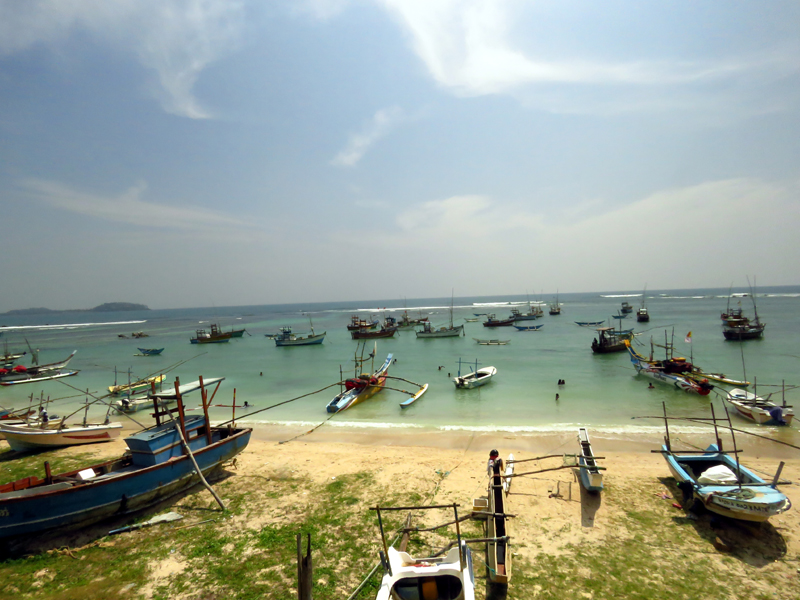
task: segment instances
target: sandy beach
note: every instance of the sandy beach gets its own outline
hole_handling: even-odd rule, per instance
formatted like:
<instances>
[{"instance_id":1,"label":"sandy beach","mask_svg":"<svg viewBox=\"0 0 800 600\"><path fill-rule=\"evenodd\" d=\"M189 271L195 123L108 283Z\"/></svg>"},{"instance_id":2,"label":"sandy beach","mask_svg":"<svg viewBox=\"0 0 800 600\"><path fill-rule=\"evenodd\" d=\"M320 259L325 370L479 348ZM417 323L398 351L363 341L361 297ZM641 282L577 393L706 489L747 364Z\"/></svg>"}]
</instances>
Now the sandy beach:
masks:
<instances>
[{"instance_id":1,"label":"sandy beach","mask_svg":"<svg viewBox=\"0 0 800 600\"><path fill-rule=\"evenodd\" d=\"M800 598L800 541L797 537L800 514L795 508L775 517L767 524L713 523L709 514L696 515L680 507L680 495L661 455L650 451L657 447L650 439L619 440L592 435L592 444L605 470L605 490L599 495L587 493L578 483L575 469L568 468L513 478L507 509L516 516L509 525L514 568L506 598L551 597L547 583L529 573L555 560L558 569L573 569L585 583L574 582L581 597L607 597L587 583L605 575L582 566L587 549L638 547L657 548L658 563L648 564L664 594L670 593L669 577L664 575L677 560L678 565L703 559L705 577L730 577L734 588L746 587L755 597ZM503 458L513 453L516 461L552 454L576 453L578 447L575 434L545 435L496 435L453 432L435 435L387 434L377 431L344 432L325 428L287 443L278 443L302 432L302 428L257 428L249 446L237 459L219 488L224 498L247 493L247 507L242 513L217 525L219 536L229 536L240 530L258 532L267 527L300 533L303 520L319 506L316 490L331 490L332 481L348 482L338 493L353 499L345 507L350 519L366 522L366 542L377 558L380 537L370 506L403 503L441 504L458 503L462 515L471 510L473 499L486 494L488 479L485 466L489 451L495 447ZM799 451L758 440L737 440L744 464L771 478L781 460L786 461L781 480L796 482L800 477ZM157 598L156 590L170 590L192 568L191 560L173 556L150 563L147 584L138 589L140 597ZM346 598L368 572L369 556L356 567L342 574L336 597ZM64 454L110 456L123 452L123 441L57 451ZM213 508L209 493L197 487L190 495L175 501L174 510L200 505ZM562 457L517 464L517 474L562 466ZM315 558L315 567L322 573L340 558L322 549ZM443 522L443 516L424 516L412 522L415 527ZM795 484L781 488L797 506L800 494ZM699 581L696 595L681 592L672 597L704 598ZM486 589L479 590L479 598L494 597ZM677 435L684 444L700 441ZM355 489L351 487L357 480L369 483ZM482 560L476 558L476 570L483 570ZM482 556L481 548L473 548L477 556ZM643 526L639 516L647 515Z\"/></svg>"}]
</instances>

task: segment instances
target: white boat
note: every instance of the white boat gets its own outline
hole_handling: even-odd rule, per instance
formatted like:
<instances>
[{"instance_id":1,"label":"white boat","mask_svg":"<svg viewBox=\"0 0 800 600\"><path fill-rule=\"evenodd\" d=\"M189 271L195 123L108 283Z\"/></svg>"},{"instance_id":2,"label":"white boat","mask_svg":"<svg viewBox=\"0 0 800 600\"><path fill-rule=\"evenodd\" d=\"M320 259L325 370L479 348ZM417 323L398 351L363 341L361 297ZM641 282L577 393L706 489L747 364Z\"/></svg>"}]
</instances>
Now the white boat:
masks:
<instances>
[{"instance_id":1,"label":"white boat","mask_svg":"<svg viewBox=\"0 0 800 600\"><path fill-rule=\"evenodd\" d=\"M164 406L176 402L178 397L175 392L174 388L169 388L165 391L163 390L154 394L152 393L142 396L122 398L116 401L112 405L117 412L122 413L131 413L152 408L154 408L154 402L159 406ZM182 396L197 390L201 387L199 380L185 384L179 386L179 394ZM203 385L207 387L217 383L223 381L223 377L204 379Z\"/></svg>"},{"instance_id":2,"label":"white boat","mask_svg":"<svg viewBox=\"0 0 800 600\"><path fill-rule=\"evenodd\" d=\"M406 408L412 404L417 400L428 390L429 384L425 383L420 389L417 393L400 403L401 408Z\"/></svg>"},{"instance_id":3,"label":"white boat","mask_svg":"<svg viewBox=\"0 0 800 600\"><path fill-rule=\"evenodd\" d=\"M579 428L578 439L581 451L579 458L580 471L580 479L581 483L586 490L592 492L600 492L603 488L603 475L597 465L586 428Z\"/></svg>"},{"instance_id":4,"label":"white boat","mask_svg":"<svg viewBox=\"0 0 800 600\"><path fill-rule=\"evenodd\" d=\"M460 372L461 368L461 361L459 361L459 375L453 379L456 388L463 389L472 389L486 384L496 375L497 371L496 367L490 366L474 370L470 373L462 376Z\"/></svg>"},{"instance_id":5,"label":"white boat","mask_svg":"<svg viewBox=\"0 0 800 600\"><path fill-rule=\"evenodd\" d=\"M740 415L758 424L765 425L790 425L794 416L792 408L787 406L780 406L753 393L737 388L729 391L722 398L734 407Z\"/></svg>"},{"instance_id":6,"label":"white boat","mask_svg":"<svg viewBox=\"0 0 800 600\"><path fill-rule=\"evenodd\" d=\"M61 447L111 441L119 437L122 430L122 423L89 424L81 425L68 425L61 423L52 423L43 427L26 425L0 425L0 432L4 435L7 442L12 449L19 452L32 451Z\"/></svg>"},{"instance_id":7,"label":"white boat","mask_svg":"<svg viewBox=\"0 0 800 600\"><path fill-rule=\"evenodd\" d=\"M413 556L408 553L387 545L382 524L381 531L384 550L381 554L381 561L385 571L375 600L409 600L413 599L452 600L475 600L475 584L471 551L459 534L458 539L444 556L430 557ZM379 522L381 511L392 510L404 510L377 507ZM452 505L457 520L457 505ZM416 507L416 509L439 508L444 507Z\"/></svg>"},{"instance_id":8,"label":"white boat","mask_svg":"<svg viewBox=\"0 0 800 600\"><path fill-rule=\"evenodd\" d=\"M321 344L326 336L326 332L319 334L315 334L312 325L310 334L304 336L293 333L290 327L282 327L280 334L274 337L275 344L279 347L315 345Z\"/></svg>"},{"instance_id":9,"label":"white boat","mask_svg":"<svg viewBox=\"0 0 800 600\"><path fill-rule=\"evenodd\" d=\"M449 326L443 326L438 328L435 328L427 321L423 323L423 329L416 332L416 337L425 339L428 338L435 338L458 337L462 335L464 331L464 325L454 326L453 315L453 299L451 295L451 305L449 309Z\"/></svg>"},{"instance_id":10,"label":"white boat","mask_svg":"<svg viewBox=\"0 0 800 600\"><path fill-rule=\"evenodd\" d=\"M0 368L0 385L7 386L46 381L75 375L80 371L74 370L68 371L64 370L75 355L77 351L77 349L70 354L68 358L60 362L42 365L36 365L29 367L17 366L10 369ZM34 356L34 360L38 357Z\"/></svg>"}]
</instances>

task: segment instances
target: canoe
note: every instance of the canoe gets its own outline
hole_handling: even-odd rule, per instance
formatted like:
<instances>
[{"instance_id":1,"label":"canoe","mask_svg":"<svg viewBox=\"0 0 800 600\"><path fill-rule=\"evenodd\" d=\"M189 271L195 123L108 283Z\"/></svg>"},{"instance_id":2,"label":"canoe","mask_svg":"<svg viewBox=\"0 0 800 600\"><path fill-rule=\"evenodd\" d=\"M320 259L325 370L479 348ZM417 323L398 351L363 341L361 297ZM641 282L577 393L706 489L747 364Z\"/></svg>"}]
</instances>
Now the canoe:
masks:
<instances>
[{"instance_id":1,"label":"canoe","mask_svg":"<svg viewBox=\"0 0 800 600\"><path fill-rule=\"evenodd\" d=\"M590 492L600 492L603 488L603 474L598 468L586 428L579 428L578 439L581 452L579 459L579 470L581 483L586 490Z\"/></svg>"},{"instance_id":2,"label":"canoe","mask_svg":"<svg viewBox=\"0 0 800 600\"><path fill-rule=\"evenodd\" d=\"M334 413L342 411L352 407L370 398L377 393L382 390L385 384L386 374L393 358L393 354L389 354L384 364L371 375L365 374L349 379L345 383L345 390L333 398L328 404L326 408L328 413Z\"/></svg>"},{"instance_id":3,"label":"canoe","mask_svg":"<svg viewBox=\"0 0 800 600\"><path fill-rule=\"evenodd\" d=\"M507 585L511 578L511 554L508 550L507 527L508 520L506 513L504 486L505 479L501 471L503 464L502 459L494 462L488 490L487 541L487 560L490 580L496 584Z\"/></svg>"},{"instance_id":4,"label":"canoe","mask_svg":"<svg viewBox=\"0 0 800 600\"><path fill-rule=\"evenodd\" d=\"M0 425L0 431L4 436L11 449L19 452L34 451L69 446L111 441L118 438L122 430L122 423L108 423L106 424L88 424L84 426L66 425L57 426L57 428L43 428L27 425Z\"/></svg>"}]
</instances>

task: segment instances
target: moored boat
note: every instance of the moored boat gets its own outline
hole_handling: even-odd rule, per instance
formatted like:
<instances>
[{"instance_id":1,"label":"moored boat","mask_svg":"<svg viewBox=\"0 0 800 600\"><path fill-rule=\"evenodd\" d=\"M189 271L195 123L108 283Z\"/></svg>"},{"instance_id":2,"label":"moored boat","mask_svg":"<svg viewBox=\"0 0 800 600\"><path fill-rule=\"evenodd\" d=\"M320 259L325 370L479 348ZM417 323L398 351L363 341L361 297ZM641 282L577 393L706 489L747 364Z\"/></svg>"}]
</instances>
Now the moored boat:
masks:
<instances>
[{"instance_id":1,"label":"moored boat","mask_svg":"<svg viewBox=\"0 0 800 600\"><path fill-rule=\"evenodd\" d=\"M494 327L511 326L515 323L515 318L513 315L507 319L497 319L495 314L489 314L486 320L483 324L484 327Z\"/></svg>"},{"instance_id":2,"label":"moored boat","mask_svg":"<svg viewBox=\"0 0 800 600\"><path fill-rule=\"evenodd\" d=\"M633 308L632 307L627 301L623 301L622 303L621 301L621 311L623 314L627 314L632 312Z\"/></svg>"},{"instance_id":3,"label":"moored boat","mask_svg":"<svg viewBox=\"0 0 800 600\"><path fill-rule=\"evenodd\" d=\"M539 331L545 324L533 325L518 325L514 324L513 327L519 331Z\"/></svg>"},{"instance_id":4,"label":"moored boat","mask_svg":"<svg viewBox=\"0 0 800 600\"><path fill-rule=\"evenodd\" d=\"M454 326L453 315L454 308L452 294L451 297L451 304L449 310L449 326L442 326L438 328L433 327L428 321L422 323L423 329L415 332L417 338L427 339L436 338L459 337L464 333L464 325Z\"/></svg>"},{"instance_id":5,"label":"moored boat","mask_svg":"<svg viewBox=\"0 0 800 600\"><path fill-rule=\"evenodd\" d=\"M324 340L326 333L315 334L312 326L310 334L305 336L299 335L293 333L291 327L286 326L281 328L280 334L273 338L277 347L314 345L321 344Z\"/></svg>"},{"instance_id":6,"label":"moored boat","mask_svg":"<svg viewBox=\"0 0 800 600\"><path fill-rule=\"evenodd\" d=\"M632 333L616 330L612 327L601 327L596 329L598 336L592 341L591 348L594 353L609 353L625 351L626 347L625 342L630 339Z\"/></svg>"},{"instance_id":7,"label":"moored boat","mask_svg":"<svg viewBox=\"0 0 800 600\"><path fill-rule=\"evenodd\" d=\"M671 372L655 362L651 362L646 358L635 351L628 340L625 343L630 355L632 363L638 374L672 386L687 393L695 393L706 397L714 387L706 378L698 379L680 374Z\"/></svg>"},{"instance_id":8,"label":"moored boat","mask_svg":"<svg viewBox=\"0 0 800 600\"><path fill-rule=\"evenodd\" d=\"M345 381L345 389L328 403L326 408L328 413L335 413L352 407L370 398L384 388L387 372L394 356L390 353L381 367L371 374L363 373ZM359 358L355 360L357 369L367 360ZM370 357L375 358L373 353Z\"/></svg>"},{"instance_id":9,"label":"moored boat","mask_svg":"<svg viewBox=\"0 0 800 600\"><path fill-rule=\"evenodd\" d=\"M490 339L483 339L473 338L476 342L476 343L480 345L491 346L508 345L510 342L510 340Z\"/></svg>"},{"instance_id":10,"label":"moored boat","mask_svg":"<svg viewBox=\"0 0 800 600\"><path fill-rule=\"evenodd\" d=\"M379 324L379 319L372 319L371 321L361 318L357 315L353 315L351 318L351 323L347 325L348 331L357 331L365 328L368 329L375 329Z\"/></svg>"},{"instance_id":11,"label":"moored boat","mask_svg":"<svg viewBox=\"0 0 800 600\"><path fill-rule=\"evenodd\" d=\"M397 327L391 328L385 328L383 327L379 330L371 330L368 328L363 328L355 331L351 331L351 339L357 340L387 338L392 338L397 331Z\"/></svg>"},{"instance_id":12,"label":"moored boat","mask_svg":"<svg viewBox=\"0 0 800 600\"><path fill-rule=\"evenodd\" d=\"M465 375L461 375L462 362L460 358L458 363L459 367L458 374L453 380L456 388L461 389L472 389L487 384L497 373L497 369L492 366L485 367L480 369L476 368L479 362L475 361L475 370L470 366L471 372Z\"/></svg>"},{"instance_id":13,"label":"moored boat","mask_svg":"<svg viewBox=\"0 0 800 600\"><path fill-rule=\"evenodd\" d=\"M29 383L33 383L56 379L75 375L80 371L74 370L66 370L67 366L76 354L77 350L74 350L67 359L59 362L42 365L35 365L28 367L18 365L10 369L0 368L0 385L7 386Z\"/></svg>"},{"instance_id":14,"label":"moored boat","mask_svg":"<svg viewBox=\"0 0 800 600\"><path fill-rule=\"evenodd\" d=\"M141 379L127 384L108 386L109 394L116 395L128 392L134 393L141 390L150 388L155 384L161 384L165 378L165 374L160 374Z\"/></svg>"},{"instance_id":15,"label":"moored boat","mask_svg":"<svg viewBox=\"0 0 800 600\"><path fill-rule=\"evenodd\" d=\"M558 299L558 291L557 293L554 302L550 304L549 309L549 315L555 316L561 314L561 306Z\"/></svg>"},{"instance_id":16,"label":"moored boat","mask_svg":"<svg viewBox=\"0 0 800 600\"><path fill-rule=\"evenodd\" d=\"M792 407L784 405L780 406L753 393L737 388L729 391L722 397L725 401L732 405L741 416L760 425L790 425L794 416Z\"/></svg>"},{"instance_id":17,"label":"moored boat","mask_svg":"<svg viewBox=\"0 0 800 600\"><path fill-rule=\"evenodd\" d=\"M139 356L156 356L161 354L164 350L164 348L152 349L141 348L137 348L140 353Z\"/></svg>"},{"instance_id":18,"label":"moored boat","mask_svg":"<svg viewBox=\"0 0 800 600\"><path fill-rule=\"evenodd\" d=\"M196 337L189 340L193 344L228 343L233 336L233 332L222 332L217 324L210 324L210 332L203 329L196 330Z\"/></svg>"}]
</instances>

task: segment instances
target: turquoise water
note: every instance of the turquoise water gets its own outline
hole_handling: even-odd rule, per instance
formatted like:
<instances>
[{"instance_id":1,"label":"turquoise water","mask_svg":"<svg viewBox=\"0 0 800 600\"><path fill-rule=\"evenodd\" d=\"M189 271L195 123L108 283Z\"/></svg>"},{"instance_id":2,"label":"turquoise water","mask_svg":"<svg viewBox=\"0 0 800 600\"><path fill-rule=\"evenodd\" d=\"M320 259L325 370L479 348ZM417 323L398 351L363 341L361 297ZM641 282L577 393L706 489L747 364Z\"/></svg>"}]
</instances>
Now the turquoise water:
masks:
<instances>
[{"instance_id":1,"label":"turquoise water","mask_svg":"<svg viewBox=\"0 0 800 600\"><path fill-rule=\"evenodd\" d=\"M485 329L480 323L466 323L466 335L461 338L417 340L413 331L400 331L395 339L377 340L376 367L391 352L397 360L389 374L429 385L429 391L408 410L398 406L408 396L387 390L332 419L331 426L524 431L561 431L584 425L613 433L662 427L658 422L631 420L635 416L661 414L661 403L666 401L671 414L697 414L715 399L688 395L660 385L648 390L649 380L636 376L626 353L594 356L590 349L595 330L576 326L573 322L611 319L624 299L638 308L641 293L560 294L561 316L544 315L540 332L519 332L512 328ZM82 312L23 317L1 316L3 342L14 352L26 349L25 339L40 352L40 363L62 360L75 348L79 351L70 366L80 370L79 375L57 381L0 388L0 407L25 406L31 394L56 399L50 411L63 415L82 406L85 395L74 388L99 396L116 379L125 383L129 368L136 379L187 361L168 373L186 383L201 375L226 377L214 404L230 404L235 387L238 405L246 401L260 409L338 383L340 370L351 377L356 346L345 327L352 315L401 316L403 300L374 301L149 311L99 314ZM726 307L728 290L647 291L651 322L638 324L633 314L623 321L625 328L634 327L641 353L648 353L651 335L659 343L674 330L676 354L687 356L703 369L742 379L744 363L747 378L758 382L760 394L779 389L780 383L799 384L800 287L759 288L758 313L767 324L764 340L728 342L722 338L719 315ZM338 386L248 418L251 422L317 424L329 417L324 407L338 391ZM492 298L455 298L454 319L457 324L476 313L492 312L505 318L512 306L526 304L524 295ZM457 391L450 378L457 374L459 358L499 369L497 377L484 388ZM289 324L297 333L308 331L309 315L317 332L328 331L321 346L278 348L264 334ZM226 344L190 345L195 329L217 322L225 330L245 327L250 334ZM450 299L406 299L409 315L426 314L436 326L447 323ZM166 348L159 357L134 357L139 347ZM508 346L479 346L473 338L511 340ZM144 339L120 339L117 334L142 330L150 335ZM229 418L231 409L214 407L212 415L219 420ZM747 314L752 314L751 298L737 298ZM97 404L89 409L92 415L104 414L105 408ZM411 390L410 384L394 381L390 386ZM787 393L790 405L799 392ZM691 330L692 344L683 340Z\"/></svg>"}]
</instances>

